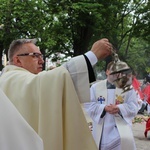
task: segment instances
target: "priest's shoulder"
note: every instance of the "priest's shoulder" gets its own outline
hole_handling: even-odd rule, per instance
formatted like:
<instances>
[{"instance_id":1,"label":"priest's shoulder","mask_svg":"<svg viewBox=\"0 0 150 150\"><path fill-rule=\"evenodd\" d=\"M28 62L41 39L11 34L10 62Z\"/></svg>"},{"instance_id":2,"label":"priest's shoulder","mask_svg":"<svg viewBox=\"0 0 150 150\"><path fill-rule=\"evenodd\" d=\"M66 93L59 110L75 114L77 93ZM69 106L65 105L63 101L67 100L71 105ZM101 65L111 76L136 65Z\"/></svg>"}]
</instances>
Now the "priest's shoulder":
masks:
<instances>
[{"instance_id":1,"label":"priest's shoulder","mask_svg":"<svg viewBox=\"0 0 150 150\"><path fill-rule=\"evenodd\" d=\"M38 74L38 75L42 76L40 75L48 75L49 77L50 73L52 75L56 75L54 76L58 75L58 76L62 75L66 74L64 75L69 75L70 76L69 72L68 71L65 67L61 66L57 67L56 67L51 70L46 71L46 70L43 71Z\"/></svg>"}]
</instances>

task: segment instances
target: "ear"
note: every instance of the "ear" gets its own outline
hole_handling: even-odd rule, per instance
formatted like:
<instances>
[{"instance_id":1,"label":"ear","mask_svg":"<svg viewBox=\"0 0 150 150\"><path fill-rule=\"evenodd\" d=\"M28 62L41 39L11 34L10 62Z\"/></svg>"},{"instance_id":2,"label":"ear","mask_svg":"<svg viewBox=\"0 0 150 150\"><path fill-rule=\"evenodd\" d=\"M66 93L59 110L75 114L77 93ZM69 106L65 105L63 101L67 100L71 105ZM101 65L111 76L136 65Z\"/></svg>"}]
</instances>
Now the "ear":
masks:
<instances>
[{"instance_id":1,"label":"ear","mask_svg":"<svg viewBox=\"0 0 150 150\"><path fill-rule=\"evenodd\" d=\"M21 67L22 65L20 58L18 56L14 56L13 59L13 64L17 66Z\"/></svg>"},{"instance_id":2,"label":"ear","mask_svg":"<svg viewBox=\"0 0 150 150\"><path fill-rule=\"evenodd\" d=\"M109 70L107 68L106 73L107 77L109 74Z\"/></svg>"}]
</instances>

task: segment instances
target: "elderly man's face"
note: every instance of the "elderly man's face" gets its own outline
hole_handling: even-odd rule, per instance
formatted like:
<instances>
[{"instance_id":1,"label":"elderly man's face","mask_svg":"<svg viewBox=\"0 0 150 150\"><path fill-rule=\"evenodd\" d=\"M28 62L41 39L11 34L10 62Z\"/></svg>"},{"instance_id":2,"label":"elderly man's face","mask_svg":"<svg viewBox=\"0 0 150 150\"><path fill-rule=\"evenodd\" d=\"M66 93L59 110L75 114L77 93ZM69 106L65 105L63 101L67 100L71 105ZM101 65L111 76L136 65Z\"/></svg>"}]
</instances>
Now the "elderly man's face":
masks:
<instances>
[{"instance_id":1,"label":"elderly man's face","mask_svg":"<svg viewBox=\"0 0 150 150\"><path fill-rule=\"evenodd\" d=\"M27 43L23 45L22 49L15 54L13 58L14 62L15 65L23 68L29 71L34 74L37 74L42 71L43 67L43 63L44 63L43 57L38 47L32 43Z\"/></svg>"}]
</instances>

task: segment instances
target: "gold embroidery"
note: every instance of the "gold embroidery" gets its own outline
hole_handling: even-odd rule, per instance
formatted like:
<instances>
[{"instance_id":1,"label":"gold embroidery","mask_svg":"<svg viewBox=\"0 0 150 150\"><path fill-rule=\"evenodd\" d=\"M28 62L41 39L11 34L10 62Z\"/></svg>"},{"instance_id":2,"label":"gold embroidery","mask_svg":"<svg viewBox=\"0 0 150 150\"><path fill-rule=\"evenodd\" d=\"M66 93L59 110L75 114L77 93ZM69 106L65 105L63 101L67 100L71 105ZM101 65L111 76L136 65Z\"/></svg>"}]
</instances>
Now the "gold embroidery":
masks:
<instances>
[{"instance_id":1,"label":"gold embroidery","mask_svg":"<svg viewBox=\"0 0 150 150\"><path fill-rule=\"evenodd\" d=\"M117 95L116 93L116 105L119 104L125 103L124 102L124 97L121 95Z\"/></svg>"}]
</instances>

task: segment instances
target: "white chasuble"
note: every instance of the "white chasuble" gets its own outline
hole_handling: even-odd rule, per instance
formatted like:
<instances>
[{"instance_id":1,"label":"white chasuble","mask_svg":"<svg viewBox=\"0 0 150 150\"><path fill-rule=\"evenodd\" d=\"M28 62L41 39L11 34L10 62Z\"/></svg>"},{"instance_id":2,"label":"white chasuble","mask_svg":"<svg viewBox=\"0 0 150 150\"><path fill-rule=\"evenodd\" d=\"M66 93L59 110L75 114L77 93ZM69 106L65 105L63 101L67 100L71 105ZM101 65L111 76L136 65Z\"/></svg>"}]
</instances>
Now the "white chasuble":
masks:
<instances>
[{"instance_id":1,"label":"white chasuble","mask_svg":"<svg viewBox=\"0 0 150 150\"><path fill-rule=\"evenodd\" d=\"M0 91L0 150L44 150L43 145L42 139L39 136L30 126L23 118L14 106L1 90Z\"/></svg>"},{"instance_id":2,"label":"white chasuble","mask_svg":"<svg viewBox=\"0 0 150 150\"><path fill-rule=\"evenodd\" d=\"M138 104L136 98L136 94L134 90L131 90L125 93L122 93L122 90L117 88L116 90L114 89L107 89L106 84L107 80L103 80L98 82L91 87L91 102L89 103L85 103L84 106L92 120L93 120L93 136L95 141L97 145L98 148L100 143L101 147L101 150L127 150L125 149L131 150L135 150L135 144L131 128L132 122L132 120L137 113L138 109ZM117 104L120 110L120 113L114 115L107 113L103 115L103 111L105 106L112 104ZM125 146L128 145L128 148Z\"/></svg>"},{"instance_id":3,"label":"white chasuble","mask_svg":"<svg viewBox=\"0 0 150 150\"><path fill-rule=\"evenodd\" d=\"M16 107L21 114L29 124L38 134L42 138L44 145L44 150L97 150L97 148L84 116L83 112L81 108L80 103L71 78L67 70L63 67L58 67L52 70L48 71L44 71L36 75L33 74L22 68L14 66L10 65L6 66L0 79L0 86L11 101Z\"/></svg>"}]
</instances>

